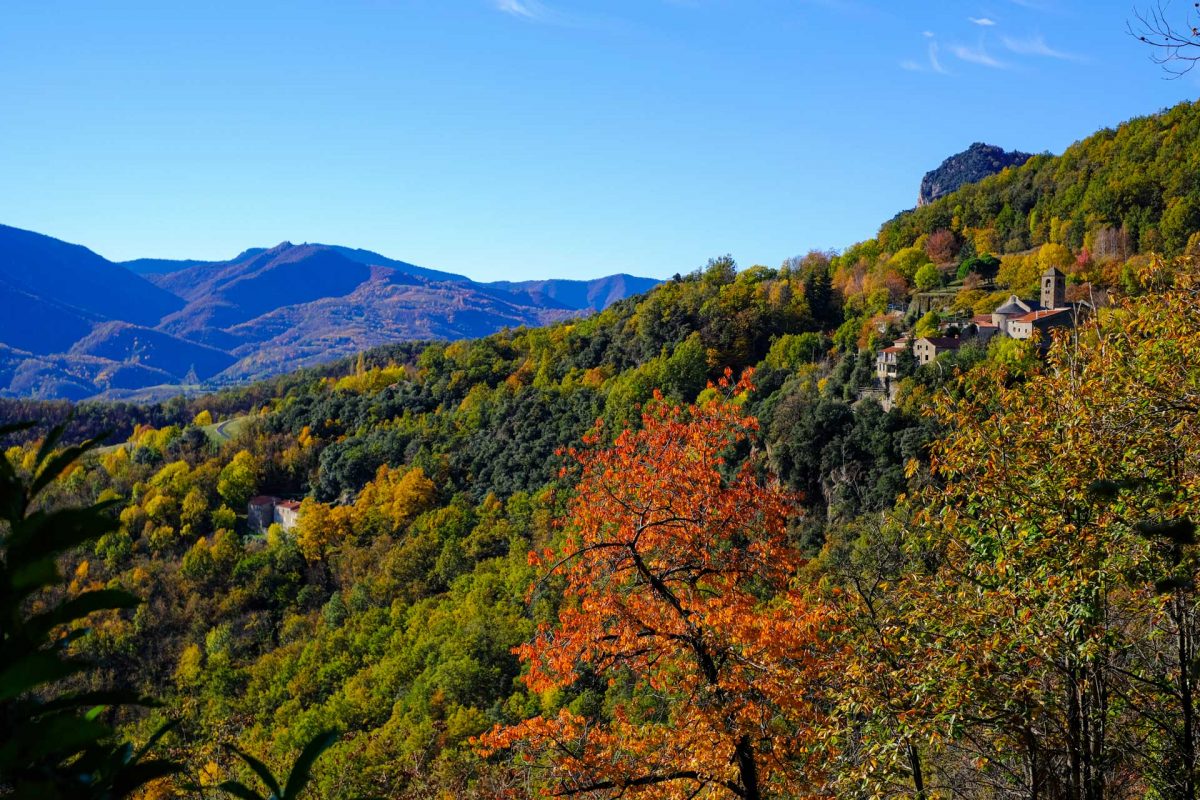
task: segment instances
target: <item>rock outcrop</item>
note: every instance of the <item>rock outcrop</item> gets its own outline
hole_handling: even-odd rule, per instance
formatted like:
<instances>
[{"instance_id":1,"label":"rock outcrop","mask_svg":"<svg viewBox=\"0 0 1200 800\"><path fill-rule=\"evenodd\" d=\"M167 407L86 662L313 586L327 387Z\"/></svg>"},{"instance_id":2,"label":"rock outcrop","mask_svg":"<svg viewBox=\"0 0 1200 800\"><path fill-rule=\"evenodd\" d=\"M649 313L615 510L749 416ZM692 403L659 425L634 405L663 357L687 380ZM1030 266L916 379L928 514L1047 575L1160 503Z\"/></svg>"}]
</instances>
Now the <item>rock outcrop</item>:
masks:
<instances>
[{"instance_id":1,"label":"rock outcrop","mask_svg":"<svg viewBox=\"0 0 1200 800\"><path fill-rule=\"evenodd\" d=\"M1006 168L1020 166L1031 158L1032 154L1015 151L1010 152L998 147L982 143L974 143L966 150L948 158L937 168L927 173L921 183L918 206L924 206L956 190L966 184L977 182Z\"/></svg>"}]
</instances>

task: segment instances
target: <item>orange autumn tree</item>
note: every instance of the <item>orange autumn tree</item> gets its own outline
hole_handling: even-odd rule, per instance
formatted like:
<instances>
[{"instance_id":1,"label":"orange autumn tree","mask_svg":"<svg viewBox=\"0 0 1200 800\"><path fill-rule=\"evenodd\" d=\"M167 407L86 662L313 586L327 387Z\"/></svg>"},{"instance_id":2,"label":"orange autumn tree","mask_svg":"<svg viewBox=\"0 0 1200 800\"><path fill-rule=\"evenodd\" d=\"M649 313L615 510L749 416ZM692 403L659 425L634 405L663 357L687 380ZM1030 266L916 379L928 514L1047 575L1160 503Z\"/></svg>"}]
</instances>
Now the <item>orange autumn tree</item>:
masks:
<instances>
[{"instance_id":1,"label":"orange autumn tree","mask_svg":"<svg viewBox=\"0 0 1200 800\"><path fill-rule=\"evenodd\" d=\"M598 677L608 685L605 709L586 715L565 709L494 730L478 740L484 752L510 751L528 768L533 791L544 796L692 798L810 796L820 784L823 610L807 605L790 584L803 560L786 537L787 519L796 512L794 496L757 478L753 460L728 471L723 454L754 441L758 422L725 397L685 408L669 404L658 394L643 415L643 429L623 432L610 447L600 445L599 429L586 439L583 451L569 451L581 470L577 492L569 507L565 544L530 557L565 582L565 597L555 625L542 625L533 641L517 649L528 670L525 680L530 690L546 698ZM750 390L745 378L736 391Z\"/></svg>"}]
</instances>

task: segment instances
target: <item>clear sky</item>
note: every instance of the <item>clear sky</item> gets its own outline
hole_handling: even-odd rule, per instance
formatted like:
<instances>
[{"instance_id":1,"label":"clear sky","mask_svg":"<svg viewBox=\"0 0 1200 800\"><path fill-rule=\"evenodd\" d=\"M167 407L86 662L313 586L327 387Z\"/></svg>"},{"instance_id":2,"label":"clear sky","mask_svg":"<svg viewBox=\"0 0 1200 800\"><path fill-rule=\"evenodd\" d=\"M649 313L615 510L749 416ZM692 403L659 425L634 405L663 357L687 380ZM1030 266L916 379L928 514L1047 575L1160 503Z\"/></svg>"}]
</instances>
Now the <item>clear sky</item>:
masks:
<instances>
[{"instance_id":1,"label":"clear sky","mask_svg":"<svg viewBox=\"0 0 1200 800\"><path fill-rule=\"evenodd\" d=\"M0 26L0 221L86 245L107 257L227 258L246 248L287 240L345 244L481 279L594 276L620 271L665 278L729 251L743 265L778 262L814 247L836 249L874 234L881 222L914 204L921 174L974 141L1054 153L1094 130L1198 96L1198 78L1168 81L1124 28L1135 0L887 0L105 0L5 0Z\"/></svg>"}]
</instances>

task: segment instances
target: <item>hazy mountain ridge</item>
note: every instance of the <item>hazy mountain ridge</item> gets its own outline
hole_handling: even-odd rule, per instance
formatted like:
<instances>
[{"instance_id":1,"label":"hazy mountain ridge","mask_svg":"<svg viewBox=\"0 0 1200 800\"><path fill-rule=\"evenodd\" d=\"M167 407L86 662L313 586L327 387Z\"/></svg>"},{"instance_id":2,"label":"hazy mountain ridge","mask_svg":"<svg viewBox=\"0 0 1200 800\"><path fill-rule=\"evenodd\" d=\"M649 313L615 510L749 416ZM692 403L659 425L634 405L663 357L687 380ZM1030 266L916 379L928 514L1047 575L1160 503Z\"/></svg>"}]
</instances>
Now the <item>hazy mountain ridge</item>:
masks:
<instances>
[{"instance_id":1,"label":"hazy mountain ridge","mask_svg":"<svg viewBox=\"0 0 1200 800\"><path fill-rule=\"evenodd\" d=\"M391 267L401 273L437 281L446 281L491 287L507 294L517 295L534 304L560 305L564 308L601 310L617 300L647 291L661 281L620 273L591 280L564 279L476 282L463 275L431 269L392 259L370 250L333 245L311 244L306 247L326 248L352 261L373 266ZM140 259L119 264L158 285L170 289L185 286L187 281L179 278L179 272L194 275L208 267L232 265L266 252L269 248L251 248L227 261Z\"/></svg>"},{"instance_id":2,"label":"hazy mountain ridge","mask_svg":"<svg viewBox=\"0 0 1200 800\"><path fill-rule=\"evenodd\" d=\"M556 301L573 308L590 308L598 311L625 297L643 293L657 285L658 281L637 277L622 273L590 281L559 279L517 282L499 281L488 285L507 291L524 294L536 301Z\"/></svg>"},{"instance_id":3,"label":"hazy mountain ridge","mask_svg":"<svg viewBox=\"0 0 1200 800\"><path fill-rule=\"evenodd\" d=\"M168 393L201 382L209 386L225 385L310 365L396 340L480 337L506 327L542 324L601 309L614 301L656 285L658 281L618 274L590 281L561 280L479 283L464 276L421 267L365 250L334 245L282 243L272 248L250 248L228 261L140 259L118 265L86 248L13 227L0 226L0 305L7 311L0 319L0 395L78 399L158 386Z\"/></svg>"}]
</instances>

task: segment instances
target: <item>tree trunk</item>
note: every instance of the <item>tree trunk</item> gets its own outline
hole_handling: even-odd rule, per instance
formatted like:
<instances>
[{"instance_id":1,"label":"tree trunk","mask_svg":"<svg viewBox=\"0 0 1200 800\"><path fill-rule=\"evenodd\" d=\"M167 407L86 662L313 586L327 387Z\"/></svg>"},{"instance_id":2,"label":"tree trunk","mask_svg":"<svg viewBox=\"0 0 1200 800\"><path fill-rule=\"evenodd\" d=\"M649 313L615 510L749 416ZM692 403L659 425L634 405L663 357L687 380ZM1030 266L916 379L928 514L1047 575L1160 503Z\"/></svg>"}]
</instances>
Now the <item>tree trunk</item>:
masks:
<instances>
[{"instance_id":1,"label":"tree trunk","mask_svg":"<svg viewBox=\"0 0 1200 800\"><path fill-rule=\"evenodd\" d=\"M744 736L738 741L735 750L735 760L738 766L741 783L744 790L744 800L762 800L757 771L757 765L753 747L748 737Z\"/></svg>"},{"instance_id":2,"label":"tree trunk","mask_svg":"<svg viewBox=\"0 0 1200 800\"><path fill-rule=\"evenodd\" d=\"M907 743L907 753L911 769L915 795L915 800L926 800L927 796L924 784L922 765L920 754L916 747L911 743Z\"/></svg>"},{"instance_id":3,"label":"tree trunk","mask_svg":"<svg viewBox=\"0 0 1200 800\"><path fill-rule=\"evenodd\" d=\"M1194 735L1195 718L1194 695L1191 673L1193 654L1192 632L1186 598L1177 595L1173 602L1173 613L1177 627L1177 656L1179 668L1179 679L1178 688L1182 712L1180 744L1180 758L1183 775L1181 797L1185 800L1196 800L1196 757Z\"/></svg>"},{"instance_id":4,"label":"tree trunk","mask_svg":"<svg viewBox=\"0 0 1200 800\"><path fill-rule=\"evenodd\" d=\"M1081 731L1078 672L1077 668L1072 664L1066 668L1067 720L1067 741L1069 768L1069 774L1067 783L1069 800L1082 800L1082 761L1080 753L1082 736Z\"/></svg>"}]
</instances>

